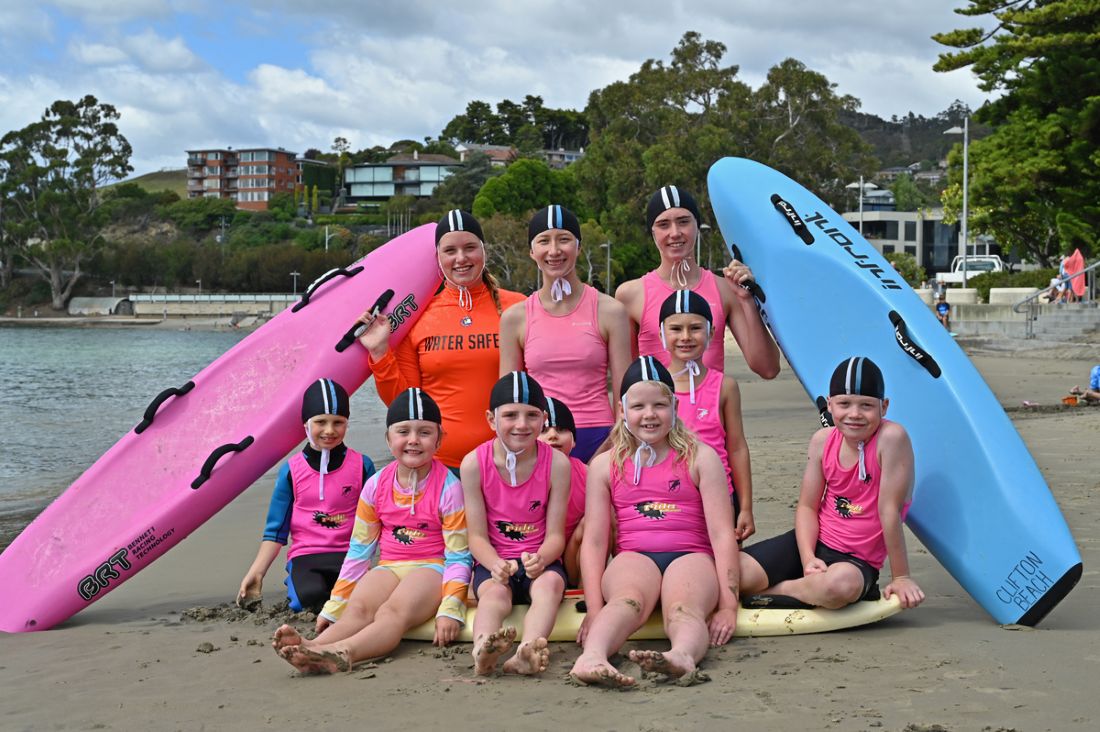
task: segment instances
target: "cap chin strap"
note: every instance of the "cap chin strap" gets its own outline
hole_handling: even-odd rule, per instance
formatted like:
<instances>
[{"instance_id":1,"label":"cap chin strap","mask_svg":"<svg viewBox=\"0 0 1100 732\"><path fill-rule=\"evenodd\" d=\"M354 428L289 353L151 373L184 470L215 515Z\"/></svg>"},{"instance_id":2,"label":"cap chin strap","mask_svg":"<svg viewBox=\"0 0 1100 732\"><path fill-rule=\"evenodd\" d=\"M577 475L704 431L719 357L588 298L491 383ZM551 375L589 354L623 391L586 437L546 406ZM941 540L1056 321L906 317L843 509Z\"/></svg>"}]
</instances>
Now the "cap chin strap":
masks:
<instances>
[{"instance_id":1,"label":"cap chin strap","mask_svg":"<svg viewBox=\"0 0 1100 732\"><path fill-rule=\"evenodd\" d=\"M699 375L700 371L700 367L696 360L688 360L685 364L685 368L672 374L674 377L682 374L687 373L689 377L689 384L690 404L696 404L696 392L695 377Z\"/></svg>"},{"instance_id":2,"label":"cap chin strap","mask_svg":"<svg viewBox=\"0 0 1100 732\"><path fill-rule=\"evenodd\" d=\"M417 497L418 483L419 481L418 472L415 468L411 470L411 474L409 479L410 485L409 487L411 492L410 516L415 516L415 505ZM395 483L396 481L400 492L400 482L399 478L400 472L400 468L395 474Z\"/></svg>"},{"instance_id":3,"label":"cap chin strap","mask_svg":"<svg viewBox=\"0 0 1100 732\"><path fill-rule=\"evenodd\" d=\"M567 296L572 295L572 288L570 282L564 277L559 277L554 280L551 286L551 297L554 302L561 302Z\"/></svg>"},{"instance_id":4,"label":"cap chin strap","mask_svg":"<svg viewBox=\"0 0 1100 732\"><path fill-rule=\"evenodd\" d=\"M319 500L324 501L324 480L325 476L328 472L330 457L330 450L326 448L319 448L313 441L310 428L312 417L305 425L305 430L308 442L311 447L320 452L319 489Z\"/></svg>"},{"instance_id":5,"label":"cap chin strap","mask_svg":"<svg viewBox=\"0 0 1100 732\"><path fill-rule=\"evenodd\" d=\"M687 276L691 268L689 261L685 259L672 264L671 275L680 289L686 289L688 286Z\"/></svg>"},{"instance_id":6,"label":"cap chin strap","mask_svg":"<svg viewBox=\"0 0 1100 732\"><path fill-rule=\"evenodd\" d=\"M629 434L639 441L639 445L633 456L634 470L633 482L637 486L640 482L643 467L652 467L656 461L657 455L656 450L648 443L644 441L632 432L626 421L624 413L623 422L623 426ZM623 408L625 414L626 406L626 397L624 394L621 398Z\"/></svg>"},{"instance_id":7,"label":"cap chin strap","mask_svg":"<svg viewBox=\"0 0 1100 732\"><path fill-rule=\"evenodd\" d=\"M514 452L509 449L501 439L501 444L506 453L505 460L505 465L508 472L511 486L515 488L518 484L516 472L517 462L517 456L525 452L526 448L522 450Z\"/></svg>"}]
</instances>

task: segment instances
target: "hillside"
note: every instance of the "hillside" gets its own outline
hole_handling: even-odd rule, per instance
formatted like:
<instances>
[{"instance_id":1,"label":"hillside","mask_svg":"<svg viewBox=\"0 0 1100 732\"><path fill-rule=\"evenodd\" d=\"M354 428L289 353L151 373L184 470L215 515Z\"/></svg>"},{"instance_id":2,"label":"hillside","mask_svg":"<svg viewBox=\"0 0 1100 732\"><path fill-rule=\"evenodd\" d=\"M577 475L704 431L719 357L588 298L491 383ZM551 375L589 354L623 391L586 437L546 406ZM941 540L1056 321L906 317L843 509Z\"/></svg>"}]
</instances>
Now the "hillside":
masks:
<instances>
[{"instance_id":1,"label":"hillside","mask_svg":"<svg viewBox=\"0 0 1100 732\"><path fill-rule=\"evenodd\" d=\"M187 199L187 184L186 169L168 170L167 169L134 177L123 182L138 184L149 193L167 190L174 192L182 199Z\"/></svg>"}]
</instances>

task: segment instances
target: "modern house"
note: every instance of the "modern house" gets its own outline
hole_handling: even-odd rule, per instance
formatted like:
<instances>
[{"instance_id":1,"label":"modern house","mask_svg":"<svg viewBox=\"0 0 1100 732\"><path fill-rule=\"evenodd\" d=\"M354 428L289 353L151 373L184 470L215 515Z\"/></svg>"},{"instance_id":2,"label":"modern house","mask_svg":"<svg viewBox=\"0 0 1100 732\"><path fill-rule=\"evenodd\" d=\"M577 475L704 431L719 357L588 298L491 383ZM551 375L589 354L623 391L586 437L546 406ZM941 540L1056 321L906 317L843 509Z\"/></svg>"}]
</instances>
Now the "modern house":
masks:
<instances>
[{"instance_id":1,"label":"modern house","mask_svg":"<svg viewBox=\"0 0 1100 732\"><path fill-rule=\"evenodd\" d=\"M544 158L550 168L557 169L561 169L581 159L584 155L584 149L574 150L567 150L563 148L559 148L556 150L545 150L541 151Z\"/></svg>"},{"instance_id":2,"label":"modern house","mask_svg":"<svg viewBox=\"0 0 1100 732\"><path fill-rule=\"evenodd\" d=\"M473 143L461 143L454 148L459 155L459 161L463 163L467 162L470 156L476 153L485 154L490 160L491 167L505 167L515 159L518 151L510 145L489 145Z\"/></svg>"},{"instance_id":3,"label":"modern house","mask_svg":"<svg viewBox=\"0 0 1100 732\"><path fill-rule=\"evenodd\" d=\"M358 164L347 167L344 172L344 202L352 204L379 205L394 196L410 196L414 198L425 198L430 196L437 185L451 175L460 163L451 157L438 154L422 154L414 150L412 153L399 153L389 158L383 163Z\"/></svg>"},{"instance_id":4,"label":"modern house","mask_svg":"<svg viewBox=\"0 0 1100 732\"><path fill-rule=\"evenodd\" d=\"M277 192L292 193L299 182L299 168L295 154L282 148L248 148L237 150L228 148L220 149L187 150L188 198L210 197L233 199L241 210L267 210L270 198Z\"/></svg>"}]
</instances>

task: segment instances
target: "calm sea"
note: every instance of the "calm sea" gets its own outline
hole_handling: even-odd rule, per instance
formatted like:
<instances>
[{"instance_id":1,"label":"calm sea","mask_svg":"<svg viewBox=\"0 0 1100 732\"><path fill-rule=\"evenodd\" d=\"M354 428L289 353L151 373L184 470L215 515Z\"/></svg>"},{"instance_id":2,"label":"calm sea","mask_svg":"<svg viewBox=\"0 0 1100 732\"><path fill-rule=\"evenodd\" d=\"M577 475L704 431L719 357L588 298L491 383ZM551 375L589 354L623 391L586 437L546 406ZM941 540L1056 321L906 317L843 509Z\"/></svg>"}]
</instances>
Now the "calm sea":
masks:
<instances>
[{"instance_id":1,"label":"calm sea","mask_svg":"<svg viewBox=\"0 0 1100 732\"><path fill-rule=\"evenodd\" d=\"M185 382L248 334L237 332L208 332L145 328L0 328L0 425L3 429L5 448L0 454L0 549L8 544L19 530L134 425L138 423L148 403L162 390ZM352 400L353 428L358 414L383 421L385 411L369 382ZM351 444L361 450L357 439Z\"/></svg>"}]
</instances>

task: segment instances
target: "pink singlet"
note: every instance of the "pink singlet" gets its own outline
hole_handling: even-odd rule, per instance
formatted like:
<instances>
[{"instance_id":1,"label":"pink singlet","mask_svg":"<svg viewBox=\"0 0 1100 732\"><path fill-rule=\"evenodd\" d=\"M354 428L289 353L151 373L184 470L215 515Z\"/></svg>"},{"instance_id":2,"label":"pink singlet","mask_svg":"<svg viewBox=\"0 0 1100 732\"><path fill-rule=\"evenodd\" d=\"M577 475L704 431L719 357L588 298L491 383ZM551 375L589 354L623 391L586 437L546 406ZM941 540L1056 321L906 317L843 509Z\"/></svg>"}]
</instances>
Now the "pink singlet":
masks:
<instances>
[{"instance_id":1,"label":"pink singlet","mask_svg":"<svg viewBox=\"0 0 1100 732\"><path fill-rule=\"evenodd\" d=\"M324 498L320 494L320 473L309 466L304 454L299 453L290 458L289 466L293 482L294 499L290 528L291 544L287 552L288 561L300 555L327 552L347 552L359 497L363 484L363 459L361 454L348 447L341 467L324 475Z\"/></svg>"},{"instance_id":2,"label":"pink singlet","mask_svg":"<svg viewBox=\"0 0 1100 732\"><path fill-rule=\"evenodd\" d=\"M726 447L726 431L722 423L721 402L721 388L724 376L720 371L708 369L702 381L696 383L694 405L690 400L690 392L676 392L677 400L677 413L680 418L695 434L700 441L710 446L718 453L726 472L731 494L733 490L732 474Z\"/></svg>"},{"instance_id":3,"label":"pink singlet","mask_svg":"<svg viewBox=\"0 0 1100 732\"><path fill-rule=\"evenodd\" d=\"M542 442L536 442L537 455L535 467L528 479L513 488L506 477L502 477L494 462L493 453L495 438L478 446L476 450L481 476L481 487L485 508L490 543L501 559L518 559L523 552L536 553L545 538L553 448Z\"/></svg>"},{"instance_id":4,"label":"pink singlet","mask_svg":"<svg viewBox=\"0 0 1100 732\"><path fill-rule=\"evenodd\" d=\"M431 469L423 482L417 487L415 502L411 505L400 505L395 501L394 492L400 493L406 501L412 496L411 492L401 486L396 479L398 462L391 463L382 470L377 480L374 504L376 515L382 527L382 532L379 538L379 554L386 562L421 560L442 558L445 553L442 520L440 514L440 501L448 471L442 463L433 460Z\"/></svg>"},{"instance_id":5,"label":"pink singlet","mask_svg":"<svg viewBox=\"0 0 1100 732\"><path fill-rule=\"evenodd\" d=\"M881 473L877 455L877 442L880 429L864 445L864 462L869 481L860 481L858 460L849 468L842 467L839 458L843 437L836 427L828 435L823 449L822 466L826 486L819 509L819 540L832 549L853 555L879 569L883 566L887 554L878 507ZM903 520L910 504L906 501L901 514Z\"/></svg>"},{"instance_id":6,"label":"pink singlet","mask_svg":"<svg viewBox=\"0 0 1100 732\"><path fill-rule=\"evenodd\" d=\"M585 463L576 458L570 457L571 473L570 493L567 510L565 538L567 542L571 538L585 511L587 467Z\"/></svg>"},{"instance_id":7,"label":"pink singlet","mask_svg":"<svg viewBox=\"0 0 1100 732\"><path fill-rule=\"evenodd\" d=\"M608 357L607 344L601 336L598 319L599 292L588 285L583 285L583 294L576 308L570 314L554 315L547 312L541 302L537 291L526 299L526 336L524 346L524 361L527 372L537 380L547 394L560 399L568 405L578 428L610 425L613 421L607 390Z\"/></svg>"},{"instance_id":8,"label":"pink singlet","mask_svg":"<svg viewBox=\"0 0 1100 732\"><path fill-rule=\"evenodd\" d=\"M642 277L644 300L642 319L639 324L638 343L638 355L652 355L666 366L670 363L670 357L660 340L660 310L663 303L675 290L662 280L655 270ZM725 313L714 273L701 268L700 280L693 290L710 304L714 329L711 341L703 356L703 363L708 369L724 372L724 352L723 337L726 324Z\"/></svg>"},{"instance_id":9,"label":"pink singlet","mask_svg":"<svg viewBox=\"0 0 1100 732\"><path fill-rule=\"evenodd\" d=\"M612 504L618 524L617 551L674 552L700 552L713 556L700 494L685 466L678 462L675 451L671 450L663 462L642 470L640 485L634 485L631 479L634 474L634 463L630 457L625 462L622 476L612 465Z\"/></svg>"}]
</instances>

